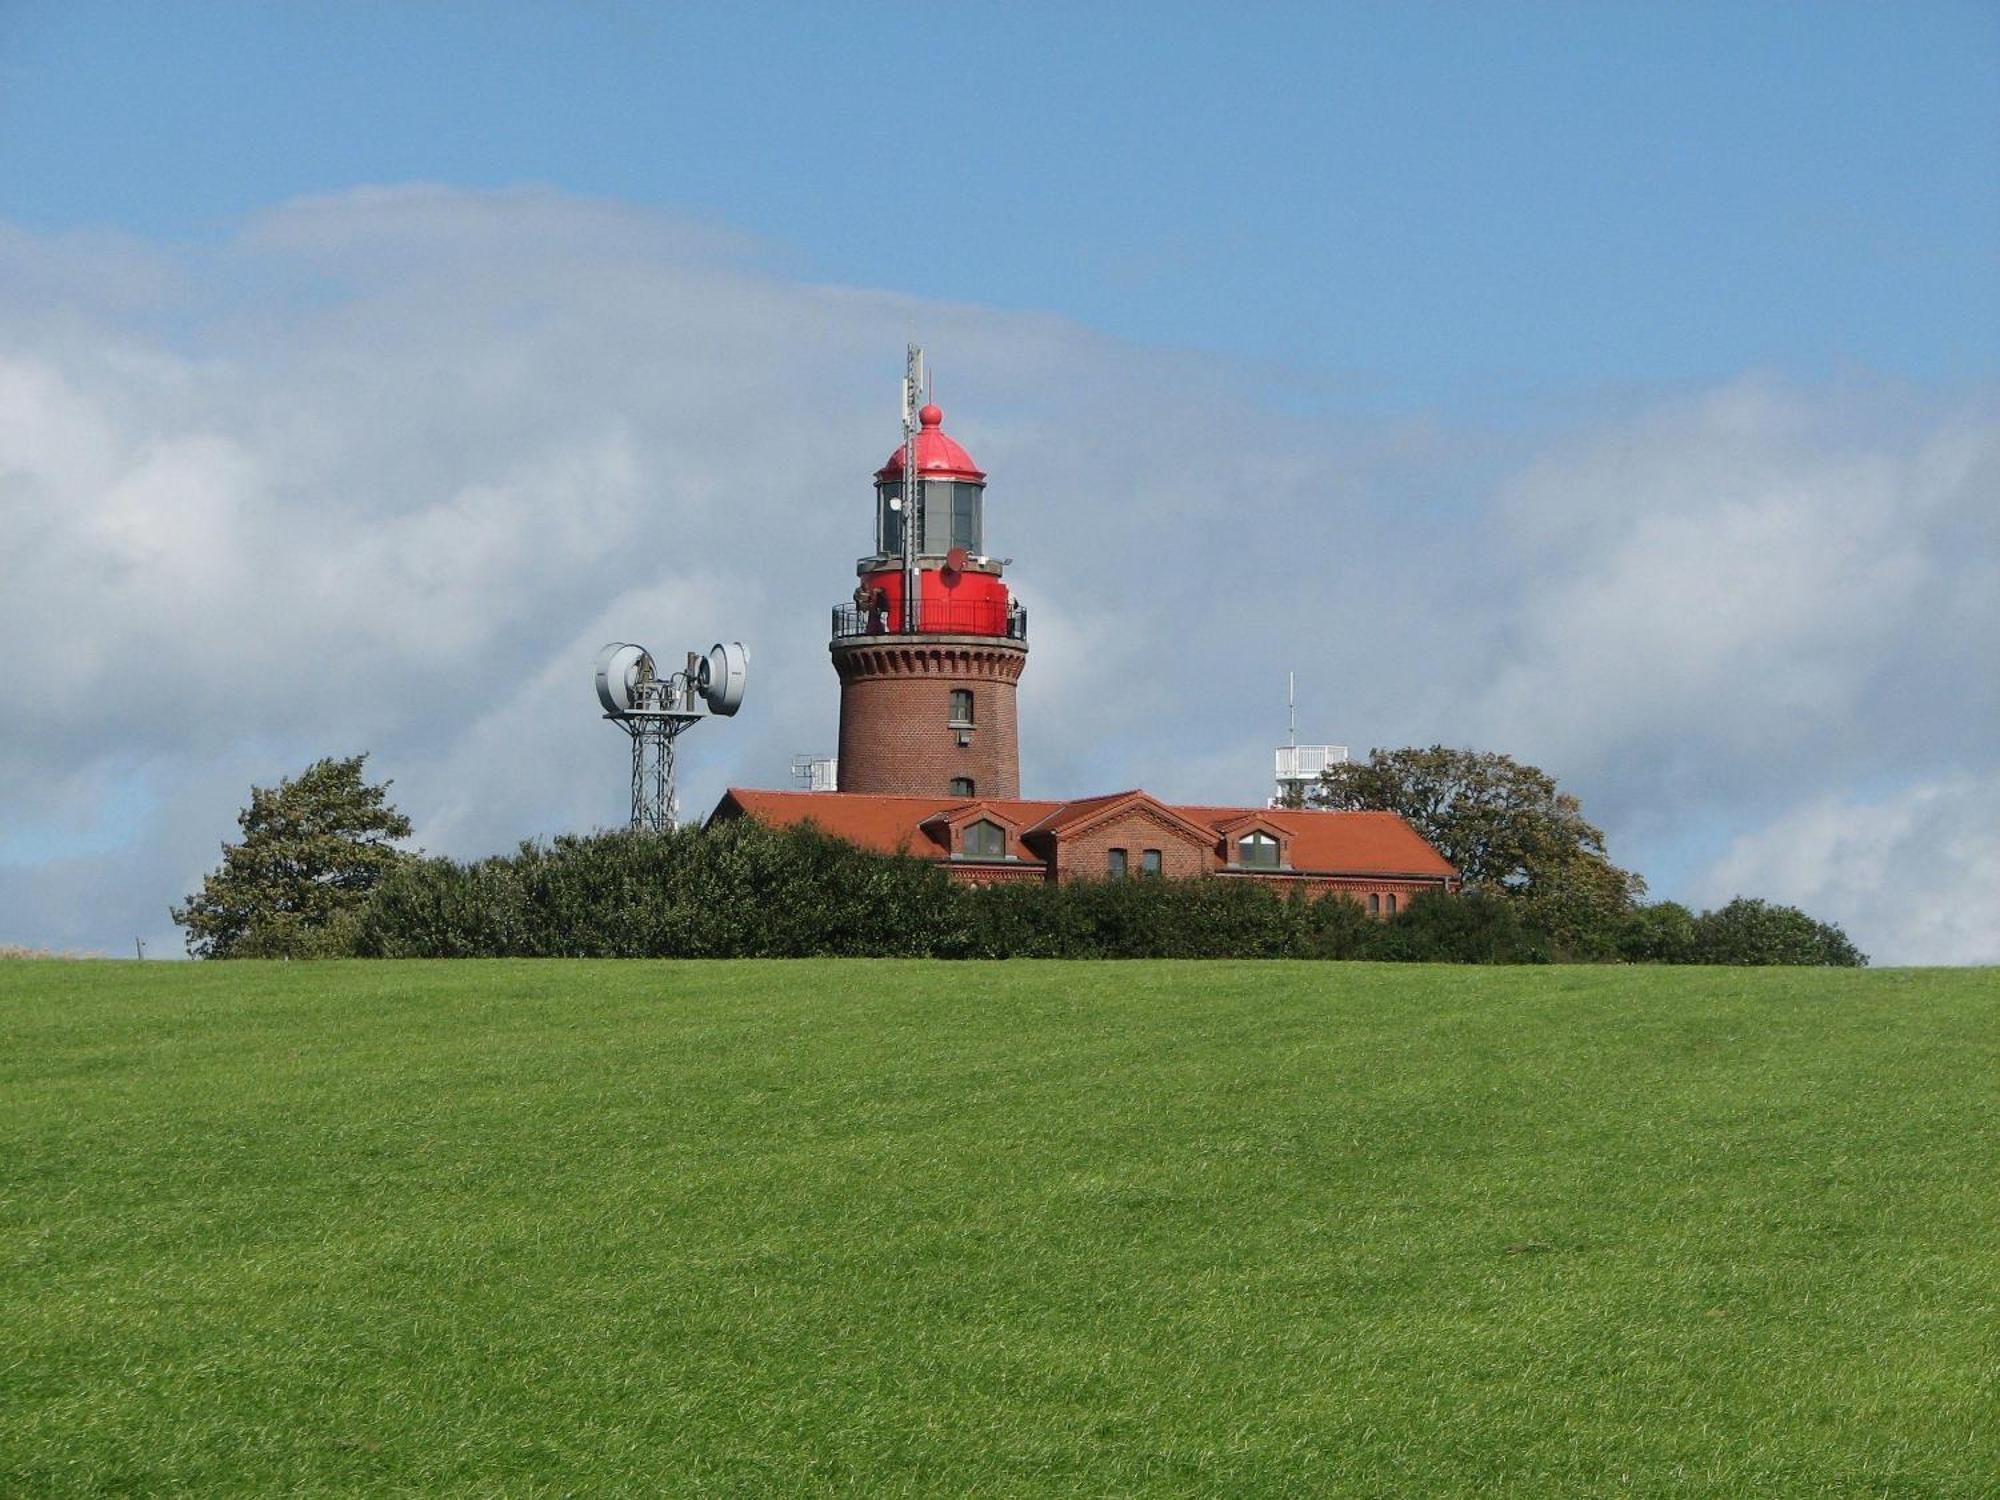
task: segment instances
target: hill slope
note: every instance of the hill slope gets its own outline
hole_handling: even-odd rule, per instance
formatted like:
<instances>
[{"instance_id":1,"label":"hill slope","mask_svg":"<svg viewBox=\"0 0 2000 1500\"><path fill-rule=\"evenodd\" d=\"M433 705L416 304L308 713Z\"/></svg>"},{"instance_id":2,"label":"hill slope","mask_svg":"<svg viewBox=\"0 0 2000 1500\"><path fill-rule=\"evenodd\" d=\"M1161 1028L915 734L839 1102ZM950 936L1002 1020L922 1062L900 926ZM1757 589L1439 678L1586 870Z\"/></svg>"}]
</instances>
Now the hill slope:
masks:
<instances>
[{"instance_id":1,"label":"hill slope","mask_svg":"<svg viewBox=\"0 0 2000 1500\"><path fill-rule=\"evenodd\" d=\"M2000 1465L1995 1413L2000 974L1961 971L1467 970L1332 964L4 964L0 993L0 1493L160 1492L725 1493L1987 1494Z\"/></svg>"}]
</instances>

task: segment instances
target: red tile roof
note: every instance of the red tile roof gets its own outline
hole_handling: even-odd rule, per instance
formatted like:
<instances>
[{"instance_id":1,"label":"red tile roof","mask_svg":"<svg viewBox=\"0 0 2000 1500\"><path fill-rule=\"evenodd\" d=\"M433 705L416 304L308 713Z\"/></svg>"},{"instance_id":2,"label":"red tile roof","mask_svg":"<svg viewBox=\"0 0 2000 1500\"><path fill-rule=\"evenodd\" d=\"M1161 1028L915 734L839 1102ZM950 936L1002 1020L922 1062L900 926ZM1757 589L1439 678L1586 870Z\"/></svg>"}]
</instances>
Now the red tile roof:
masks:
<instances>
[{"instance_id":1,"label":"red tile roof","mask_svg":"<svg viewBox=\"0 0 2000 1500\"><path fill-rule=\"evenodd\" d=\"M987 807L1017 826L1022 835L1009 840L1009 853L1019 859L1042 864L1046 850L1031 849L1022 839L1061 839L1063 833L1125 799L1153 801L1142 792L1130 791L1071 801L941 798L730 788L711 817L747 815L778 826L811 822L824 831L870 849L934 858L948 852L922 825L933 818L959 814L974 805ZM1257 815L1285 833L1289 841L1288 864L1294 872L1452 877L1455 869L1396 813L1158 805L1177 818L1213 831L1219 844L1226 826Z\"/></svg>"},{"instance_id":2,"label":"red tile roof","mask_svg":"<svg viewBox=\"0 0 2000 1500\"><path fill-rule=\"evenodd\" d=\"M1455 876L1457 870L1397 813L1181 806L1173 810L1192 821L1218 829L1253 813L1289 835L1288 863L1296 870L1322 873L1353 873Z\"/></svg>"}]
</instances>

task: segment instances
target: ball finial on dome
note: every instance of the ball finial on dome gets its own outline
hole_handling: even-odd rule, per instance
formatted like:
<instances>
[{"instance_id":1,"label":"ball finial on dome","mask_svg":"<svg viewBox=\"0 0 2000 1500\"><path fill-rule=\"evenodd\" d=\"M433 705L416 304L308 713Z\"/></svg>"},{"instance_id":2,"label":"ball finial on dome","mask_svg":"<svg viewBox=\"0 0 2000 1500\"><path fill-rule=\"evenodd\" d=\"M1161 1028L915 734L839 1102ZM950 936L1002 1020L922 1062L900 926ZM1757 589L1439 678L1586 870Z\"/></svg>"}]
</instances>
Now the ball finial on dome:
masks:
<instances>
[{"instance_id":1,"label":"ball finial on dome","mask_svg":"<svg viewBox=\"0 0 2000 1500\"><path fill-rule=\"evenodd\" d=\"M923 428L930 429L939 429L942 421L942 410L935 404L926 404L918 413L920 422Z\"/></svg>"}]
</instances>

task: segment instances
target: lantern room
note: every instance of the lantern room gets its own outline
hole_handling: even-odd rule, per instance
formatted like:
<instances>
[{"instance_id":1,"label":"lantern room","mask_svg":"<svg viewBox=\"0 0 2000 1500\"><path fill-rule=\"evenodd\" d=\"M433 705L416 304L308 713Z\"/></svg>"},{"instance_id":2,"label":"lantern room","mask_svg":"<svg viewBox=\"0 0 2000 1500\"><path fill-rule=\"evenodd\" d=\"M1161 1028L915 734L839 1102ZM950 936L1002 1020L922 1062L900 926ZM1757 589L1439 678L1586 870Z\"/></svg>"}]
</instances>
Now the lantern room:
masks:
<instances>
[{"instance_id":1,"label":"lantern room","mask_svg":"<svg viewBox=\"0 0 2000 1500\"><path fill-rule=\"evenodd\" d=\"M983 509L986 476L962 446L942 430L943 414L934 403L918 411L918 430L913 437L917 483L906 483L904 447L899 446L875 475L874 550L856 565L860 580L852 608L836 611L835 636L936 633L1025 638L1025 616L1001 582L1004 563L985 554ZM913 618L906 617L903 597L911 585L919 592ZM910 527L908 560L915 566L906 568L905 528Z\"/></svg>"},{"instance_id":2,"label":"lantern room","mask_svg":"<svg viewBox=\"0 0 2000 1500\"><path fill-rule=\"evenodd\" d=\"M918 557L941 558L960 547L971 557L982 554L984 472L978 469L965 449L942 431L942 409L931 403L919 412L920 429L914 443L921 485L914 507L907 500L903 473L905 450L899 446L875 476L877 496L876 556L898 560L904 552L903 527L913 516Z\"/></svg>"}]
</instances>

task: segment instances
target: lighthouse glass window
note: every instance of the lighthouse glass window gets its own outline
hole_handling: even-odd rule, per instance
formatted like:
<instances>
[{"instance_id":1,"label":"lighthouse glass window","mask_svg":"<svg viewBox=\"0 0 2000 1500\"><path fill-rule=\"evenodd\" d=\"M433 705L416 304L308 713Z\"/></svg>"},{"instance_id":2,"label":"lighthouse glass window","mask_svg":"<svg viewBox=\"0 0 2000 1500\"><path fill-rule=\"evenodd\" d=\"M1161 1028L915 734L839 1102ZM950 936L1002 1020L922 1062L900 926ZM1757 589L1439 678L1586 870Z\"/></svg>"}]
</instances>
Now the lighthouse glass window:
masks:
<instances>
[{"instance_id":1,"label":"lighthouse glass window","mask_svg":"<svg viewBox=\"0 0 2000 1500\"><path fill-rule=\"evenodd\" d=\"M903 517L901 509L901 483L881 485L879 512L880 553L887 556L899 556L903 548Z\"/></svg>"},{"instance_id":2,"label":"lighthouse glass window","mask_svg":"<svg viewBox=\"0 0 2000 1500\"><path fill-rule=\"evenodd\" d=\"M961 546L976 554L981 550L980 501L980 487L972 483L959 482L953 485L951 539L953 546Z\"/></svg>"}]
</instances>

